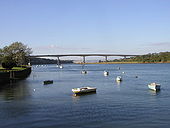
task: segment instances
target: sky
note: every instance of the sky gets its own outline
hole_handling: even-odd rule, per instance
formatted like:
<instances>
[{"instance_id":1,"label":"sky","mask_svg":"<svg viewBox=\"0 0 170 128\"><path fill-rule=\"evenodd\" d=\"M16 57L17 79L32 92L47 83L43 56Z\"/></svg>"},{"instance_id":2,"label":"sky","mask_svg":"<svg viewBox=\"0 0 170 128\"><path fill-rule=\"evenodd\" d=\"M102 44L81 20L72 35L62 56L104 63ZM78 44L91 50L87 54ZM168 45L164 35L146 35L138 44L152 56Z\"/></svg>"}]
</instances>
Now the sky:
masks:
<instances>
[{"instance_id":1,"label":"sky","mask_svg":"<svg viewBox=\"0 0 170 128\"><path fill-rule=\"evenodd\" d=\"M170 0L0 0L0 48L17 41L25 44L33 50L33 54L48 54L93 53L102 53L125 54L143 54L159 52L170 51Z\"/></svg>"}]
</instances>

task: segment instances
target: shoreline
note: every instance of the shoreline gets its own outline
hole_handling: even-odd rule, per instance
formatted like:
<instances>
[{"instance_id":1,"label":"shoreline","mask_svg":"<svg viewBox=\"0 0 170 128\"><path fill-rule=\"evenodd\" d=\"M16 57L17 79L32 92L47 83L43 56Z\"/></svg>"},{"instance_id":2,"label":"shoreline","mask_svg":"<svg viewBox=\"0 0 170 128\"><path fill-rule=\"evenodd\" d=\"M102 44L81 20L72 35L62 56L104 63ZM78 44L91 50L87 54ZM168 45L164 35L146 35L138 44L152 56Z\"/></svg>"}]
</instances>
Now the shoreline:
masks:
<instances>
[{"instance_id":1,"label":"shoreline","mask_svg":"<svg viewBox=\"0 0 170 128\"><path fill-rule=\"evenodd\" d=\"M152 63L148 62L144 63L140 62L91 62L87 63L89 62L85 63L74 63L77 64L161 64L170 63L170 61L166 62L156 62Z\"/></svg>"},{"instance_id":2,"label":"shoreline","mask_svg":"<svg viewBox=\"0 0 170 128\"><path fill-rule=\"evenodd\" d=\"M15 82L15 81L27 78L30 74L31 72L31 67L24 66L23 68L17 70L17 67L13 67L15 68L11 70L5 70L1 69L0 74L0 83L6 84L7 83L11 82ZM1 85L0 88L2 87Z\"/></svg>"}]
</instances>

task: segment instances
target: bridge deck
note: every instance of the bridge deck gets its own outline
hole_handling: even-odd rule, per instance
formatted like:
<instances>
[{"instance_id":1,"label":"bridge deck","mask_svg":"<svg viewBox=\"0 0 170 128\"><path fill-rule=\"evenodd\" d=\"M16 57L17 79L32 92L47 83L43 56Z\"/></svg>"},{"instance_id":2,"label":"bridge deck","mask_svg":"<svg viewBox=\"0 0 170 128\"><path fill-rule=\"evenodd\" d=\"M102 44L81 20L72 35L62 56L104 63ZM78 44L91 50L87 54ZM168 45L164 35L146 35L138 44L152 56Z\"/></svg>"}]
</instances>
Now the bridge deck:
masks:
<instances>
[{"instance_id":1,"label":"bridge deck","mask_svg":"<svg viewBox=\"0 0 170 128\"><path fill-rule=\"evenodd\" d=\"M120 56L124 57L131 56L140 56L138 55L123 54L60 54L58 55L33 55L29 56L32 58L45 57L59 57L72 56L84 56L82 57L87 56Z\"/></svg>"}]
</instances>

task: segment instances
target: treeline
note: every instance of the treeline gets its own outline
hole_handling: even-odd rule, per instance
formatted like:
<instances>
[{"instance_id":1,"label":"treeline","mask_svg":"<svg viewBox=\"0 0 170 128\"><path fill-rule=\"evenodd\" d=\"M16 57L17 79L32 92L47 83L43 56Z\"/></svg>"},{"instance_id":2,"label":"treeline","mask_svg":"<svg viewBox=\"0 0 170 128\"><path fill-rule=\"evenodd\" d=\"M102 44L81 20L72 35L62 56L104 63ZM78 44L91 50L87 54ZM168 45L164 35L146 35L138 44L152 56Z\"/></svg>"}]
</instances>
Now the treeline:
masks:
<instances>
[{"instance_id":1,"label":"treeline","mask_svg":"<svg viewBox=\"0 0 170 128\"><path fill-rule=\"evenodd\" d=\"M146 63L163 63L170 62L170 52L161 52L159 53L151 53L144 55L142 55L134 57L119 59L112 60L111 62L131 62Z\"/></svg>"},{"instance_id":2,"label":"treeline","mask_svg":"<svg viewBox=\"0 0 170 128\"><path fill-rule=\"evenodd\" d=\"M38 58L31 58L30 62L31 62L32 65L47 64L57 64L57 60L52 59ZM73 63L73 60L60 60L60 64L64 64Z\"/></svg>"}]
</instances>

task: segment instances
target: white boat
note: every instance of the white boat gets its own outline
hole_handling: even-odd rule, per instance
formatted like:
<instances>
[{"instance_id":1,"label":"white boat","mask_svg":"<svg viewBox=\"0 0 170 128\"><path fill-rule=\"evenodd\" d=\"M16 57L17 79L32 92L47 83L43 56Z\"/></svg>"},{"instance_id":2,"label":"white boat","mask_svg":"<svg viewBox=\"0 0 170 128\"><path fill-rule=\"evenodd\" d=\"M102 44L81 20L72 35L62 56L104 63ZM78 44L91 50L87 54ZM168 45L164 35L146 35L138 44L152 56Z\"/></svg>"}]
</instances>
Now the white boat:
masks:
<instances>
[{"instance_id":1,"label":"white boat","mask_svg":"<svg viewBox=\"0 0 170 128\"><path fill-rule=\"evenodd\" d=\"M109 72L108 71L104 71L104 76L108 76L109 74Z\"/></svg>"},{"instance_id":2,"label":"white boat","mask_svg":"<svg viewBox=\"0 0 170 128\"><path fill-rule=\"evenodd\" d=\"M156 83L152 83L148 85L149 89L156 91L160 90L161 85Z\"/></svg>"},{"instance_id":3,"label":"white boat","mask_svg":"<svg viewBox=\"0 0 170 128\"><path fill-rule=\"evenodd\" d=\"M62 69L63 67L64 66L60 65L59 68Z\"/></svg>"},{"instance_id":4,"label":"white boat","mask_svg":"<svg viewBox=\"0 0 170 128\"><path fill-rule=\"evenodd\" d=\"M82 70L81 73L83 74L87 74L87 71L86 70Z\"/></svg>"},{"instance_id":5,"label":"white boat","mask_svg":"<svg viewBox=\"0 0 170 128\"><path fill-rule=\"evenodd\" d=\"M122 77L121 76L117 76L116 79L116 81L122 81Z\"/></svg>"},{"instance_id":6,"label":"white boat","mask_svg":"<svg viewBox=\"0 0 170 128\"><path fill-rule=\"evenodd\" d=\"M73 88L72 91L76 94L88 93L92 92L96 92L96 89L98 88L90 87L83 87L79 88Z\"/></svg>"}]
</instances>

